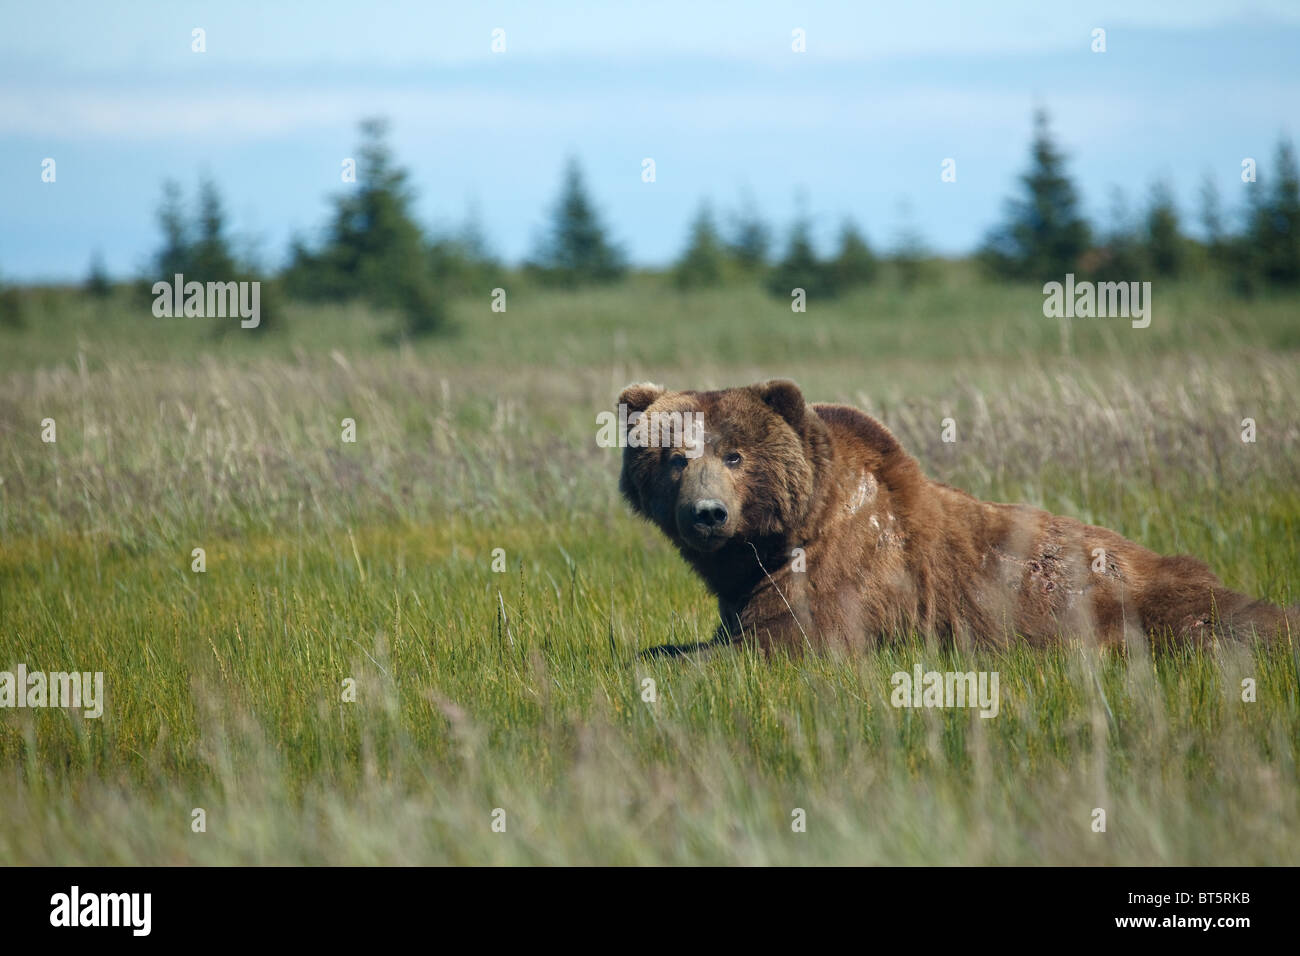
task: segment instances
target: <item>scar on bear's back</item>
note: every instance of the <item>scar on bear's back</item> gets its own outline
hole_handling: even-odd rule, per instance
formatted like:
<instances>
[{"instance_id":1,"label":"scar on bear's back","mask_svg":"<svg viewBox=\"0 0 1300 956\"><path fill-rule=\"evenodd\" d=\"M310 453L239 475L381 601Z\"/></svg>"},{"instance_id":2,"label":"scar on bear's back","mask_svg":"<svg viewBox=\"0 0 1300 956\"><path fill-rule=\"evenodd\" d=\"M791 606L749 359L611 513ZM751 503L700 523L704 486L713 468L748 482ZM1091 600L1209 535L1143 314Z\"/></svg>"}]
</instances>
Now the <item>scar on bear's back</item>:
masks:
<instances>
[{"instance_id":1,"label":"scar on bear's back","mask_svg":"<svg viewBox=\"0 0 1300 956\"><path fill-rule=\"evenodd\" d=\"M866 504L875 498L878 485L876 478L871 471L864 469L861 475L857 487L844 506L848 515L854 515Z\"/></svg>"}]
</instances>

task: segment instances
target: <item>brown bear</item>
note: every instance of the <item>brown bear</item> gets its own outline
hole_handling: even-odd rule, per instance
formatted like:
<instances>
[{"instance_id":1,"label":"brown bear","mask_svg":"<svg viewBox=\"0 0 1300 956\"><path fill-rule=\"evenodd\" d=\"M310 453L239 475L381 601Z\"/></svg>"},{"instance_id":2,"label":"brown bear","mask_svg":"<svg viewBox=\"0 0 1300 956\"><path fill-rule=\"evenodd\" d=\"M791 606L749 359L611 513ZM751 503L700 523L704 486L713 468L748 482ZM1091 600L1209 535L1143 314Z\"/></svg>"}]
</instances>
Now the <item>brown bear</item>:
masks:
<instances>
[{"instance_id":1,"label":"brown bear","mask_svg":"<svg viewBox=\"0 0 1300 956\"><path fill-rule=\"evenodd\" d=\"M854 407L806 403L797 384L777 380L727 390L671 392L652 384L630 385L618 399L626 420L620 490L631 506L663 531L718 598L721 624L712 642L652 649L651 653L674 653L751 638L763 649L860 649L890 636L916 631L968 644L999 645L1018 638L1036 644L1092 635L1103 644L1124 645L1126 634L1142 632L1158 642L1208 643L1214 636L1288 638L1296 615L1230 590L1204 564L1188 556L1162 557L1112 531L1022 505L990 503L927 477L884 425Z\"/></svg>"}]
</instances>

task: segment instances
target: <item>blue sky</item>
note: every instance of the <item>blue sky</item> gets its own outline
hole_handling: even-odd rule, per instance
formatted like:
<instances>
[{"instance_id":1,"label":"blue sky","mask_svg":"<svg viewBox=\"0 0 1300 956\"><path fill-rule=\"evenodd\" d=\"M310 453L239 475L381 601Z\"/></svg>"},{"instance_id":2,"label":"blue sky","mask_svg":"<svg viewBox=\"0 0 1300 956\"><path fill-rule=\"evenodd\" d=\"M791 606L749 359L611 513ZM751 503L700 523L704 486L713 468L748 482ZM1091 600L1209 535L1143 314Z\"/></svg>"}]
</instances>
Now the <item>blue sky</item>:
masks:
<instances>
[{"instance_id":1,"label":"blue sky","mask_svg":"<svg viewBox=\"0 0 1300 956\"><path fill-rule=\"evenodd\" d=\"M1278 136L1300 134L1300 4L1291 0L1146 2L829 3L463 3L221 2L4 2L0 9L0 279L80 279L97 249L115 275L139 274L158 241L153 214L165 176L192 187L203 172L215 178L227 201L234 231L276 266L295 230L311 238L326 218L344 158L356 155L356 123L365 115L388 116L393 145L419 193L418 214L429 227L454 226L474 207L495 250L512 262L527 254L554 197L565 156L577 155L608 224L637 264L662 265L680 250L690 216L706 197L723 212L749 198L769 220L784 226L802 203L827 241L845 215L856 219L877 247L887 248L906 222L935 250L949 255L970 251L998 215L1025 164L1032 109L1046 106L1092 217L1104 226L1116 185L1138 206L1153 178L1167 178L1192 219L1202 176L1210 172L1231 209L1243 198L1240 161L1256 157L1265 176ZM206 53L190 52L193 28L206 30ZM1106 29L1106 53L1091 52L1092 30ZM46 157L57 161L57 182L40 181ZM956 160L957 182L940 181L945 158ZM656 161L657 182L640 179L645 157ZM795 27L806 31L806 53L790 49ZM491 52L493 29L505 30L505 53Z\"/></svg>"}]
</instances>

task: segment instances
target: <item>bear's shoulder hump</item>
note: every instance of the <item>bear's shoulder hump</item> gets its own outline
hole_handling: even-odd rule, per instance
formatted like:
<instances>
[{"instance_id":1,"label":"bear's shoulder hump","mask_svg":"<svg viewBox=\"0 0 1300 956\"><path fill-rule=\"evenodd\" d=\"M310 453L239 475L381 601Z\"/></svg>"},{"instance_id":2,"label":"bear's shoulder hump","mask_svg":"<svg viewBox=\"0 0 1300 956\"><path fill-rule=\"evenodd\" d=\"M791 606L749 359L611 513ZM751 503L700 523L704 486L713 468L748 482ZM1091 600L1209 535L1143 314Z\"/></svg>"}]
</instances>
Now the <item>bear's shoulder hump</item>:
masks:
<instances>
[{"instance_id":1,"label":"bear's shoulder hump","mask_svg":"<svg viewBox=\"0 0 1300 956\"><path fill-rule=\"evenodd\" d=\"M834 431L855 437L884 456L901 450L900 444L887 427L873 417L858 409L851 406L829 403L818 403L813 405L814 412Z\"/></svg>"}]
</instances>

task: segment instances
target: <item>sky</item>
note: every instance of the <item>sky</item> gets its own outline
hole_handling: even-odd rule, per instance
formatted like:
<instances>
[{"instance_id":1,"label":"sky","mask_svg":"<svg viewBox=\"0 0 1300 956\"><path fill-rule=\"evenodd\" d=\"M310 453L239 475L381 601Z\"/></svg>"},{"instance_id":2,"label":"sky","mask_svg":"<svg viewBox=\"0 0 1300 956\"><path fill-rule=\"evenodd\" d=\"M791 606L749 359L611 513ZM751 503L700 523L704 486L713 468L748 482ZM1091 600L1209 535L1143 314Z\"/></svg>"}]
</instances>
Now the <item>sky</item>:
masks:
<instances>
[{"instance_id":1,"label":"sky","mask_svg":"<svg viewBox=\"0 0 1300 956\"><path fill-rule=\"evenodd\" d=\"M516 263L530 252L554 203L566 157L577 157L610 232L638 265L663 266L681 251L691 217L706 199L720 215L749 203L780 230L803 211L827 246L847 216L883 251L910 229L940 255L967 254L998 219L1026 164L1033 109L1046 108L1091 219L1105 229L1118 187L1138 209L1156 179L1169 183L1192 226L1203 177L1212 177L1230 211L1243 202L1242 159L1255 158L1264 181L1279 138L1300 135L1300 1L1284 0L1145 2L1134 0L866 3L602 2L136 2L0 0L0 281L81 280L98 252L114 276L145 275L159 238L154 214L165 178L177 179L191 195L201 175L212 177L223 194L237 240L271 269L281 264L292 235L316 239L340 190L342 162L357 155L357 123L369 115L389 118L392 146L417 192L416 214L431 231L455 228L472 212L499 256ZM642 180L646 158L655 160L655 181ZM1105 52L1093 52L1096 29L1105 30ZM194 52L194 29L204 30L205 52ZM54 159L54 182L43 181L46 159ZM956 181L940 176L950 158Z\"/></svg>"}]
</instances>

